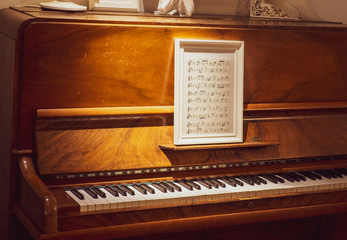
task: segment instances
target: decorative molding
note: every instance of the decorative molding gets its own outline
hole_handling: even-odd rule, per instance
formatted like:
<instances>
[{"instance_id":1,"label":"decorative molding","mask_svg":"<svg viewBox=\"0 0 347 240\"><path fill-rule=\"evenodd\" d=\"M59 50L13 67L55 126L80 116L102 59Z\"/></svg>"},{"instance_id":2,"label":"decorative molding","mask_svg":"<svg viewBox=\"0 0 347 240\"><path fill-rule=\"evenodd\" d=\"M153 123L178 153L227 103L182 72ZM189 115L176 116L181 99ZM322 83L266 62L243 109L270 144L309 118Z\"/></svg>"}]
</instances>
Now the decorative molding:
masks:
<instances>
[{"instance_id":1,"label":"decorative molding","mask_svg":"<svg viewBox=\"0 0 347 240\"><path fill-rule=\"evenodd\" d=\"M282 10L282 9L274 7L272 4L267 3L263 0L251 0L250 5L251 3L250 10L250 17L272 18L289 19L295 19Z\"/></svg>"}]
</instances>

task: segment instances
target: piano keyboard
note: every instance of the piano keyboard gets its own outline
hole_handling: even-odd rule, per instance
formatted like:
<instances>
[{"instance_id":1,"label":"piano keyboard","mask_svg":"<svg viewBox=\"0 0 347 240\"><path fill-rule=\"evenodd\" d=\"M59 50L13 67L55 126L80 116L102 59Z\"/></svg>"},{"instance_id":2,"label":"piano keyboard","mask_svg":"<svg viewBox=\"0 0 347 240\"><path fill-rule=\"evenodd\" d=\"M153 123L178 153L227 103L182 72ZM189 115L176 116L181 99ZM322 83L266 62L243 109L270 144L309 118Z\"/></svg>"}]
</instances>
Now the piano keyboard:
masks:
<instances>
[{"instance_id":1,"label":"piano keyboard","mask_svg":"<svg viewBox=\"0 0 347 240\"><path fill-rule=\"evenodd\" d=\"M269 174L211 178L201 178L186 180L140 183L132 184L103 186L69 189L64 191L79 204L81 212L112 210L117 210L146 207L182 205L204 204L213 201L226 201L256 197L262 197L292 193L306 193L318 191L343 189L347 188L347 169L334 169L311 171L293 172Z\"/></svg>"}]
</instances>

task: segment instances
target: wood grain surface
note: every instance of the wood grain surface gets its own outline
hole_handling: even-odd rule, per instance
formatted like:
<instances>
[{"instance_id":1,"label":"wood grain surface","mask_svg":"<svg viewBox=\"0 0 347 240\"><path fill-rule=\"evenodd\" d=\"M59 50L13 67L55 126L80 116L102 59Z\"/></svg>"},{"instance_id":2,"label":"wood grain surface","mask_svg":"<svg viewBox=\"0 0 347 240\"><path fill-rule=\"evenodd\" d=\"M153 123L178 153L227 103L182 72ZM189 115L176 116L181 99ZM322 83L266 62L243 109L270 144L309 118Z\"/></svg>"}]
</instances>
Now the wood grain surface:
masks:
<instances>
[{"instance_id":1,"label":"wood grain surface","mask_svg":"<svg viewBox=\"0 0 347 240\"><path fill-rule=\"evenodd\" d=\"M21 123L20 132L22 136L20 144L21 148L33 148L32 144L33 128L37 109L64 108L173 106L174 76L174 38L225 40L241 40L245 42L244 104L264 103L321 102L346 102L346 83L347 48L346 44L347 32L346 28L316 28L270 27L264 28L257 25L249 25L245 28L226 24L212 27L208 24L172 25L176 20L178 24L180 19L171 19L170 24L151 22L142 25L138 23L98 22L98 24L88 22L87 18L77 22L67 19L56 22L44 18L29 25L23 35L23 46L21 66Z\"/></svg>"}]
</instances>

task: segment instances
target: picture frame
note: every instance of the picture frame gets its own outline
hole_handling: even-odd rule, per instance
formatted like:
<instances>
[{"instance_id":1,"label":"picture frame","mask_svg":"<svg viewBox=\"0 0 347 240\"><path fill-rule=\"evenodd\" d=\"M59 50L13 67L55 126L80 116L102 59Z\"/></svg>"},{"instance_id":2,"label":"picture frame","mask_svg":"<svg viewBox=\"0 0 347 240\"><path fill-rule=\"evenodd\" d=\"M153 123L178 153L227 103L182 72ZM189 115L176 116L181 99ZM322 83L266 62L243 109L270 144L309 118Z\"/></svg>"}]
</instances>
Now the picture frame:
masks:
<instances>
[{"instance_id":1,"label":"picture frame","mask_svg":"<svg viewBox=\"0 0 347 240\"><path fill-rule=\"evenodd\" d=\"M143 0L89 0L89 10L98 11L110 11L129 12L144 12L144 9Z\"/></svg>"},{"instance_id":2,"label":"picture frame","mask_svg":"<svg viewBox=\"0 0 347 240\"><path fill-rule=\"evenodd\" d=\"M174 111L174 145L181 145L208 144L231 143L243 142L243 102L244 48L244 41L175 39L175 76Z\"/></svg>"}]
</instances>

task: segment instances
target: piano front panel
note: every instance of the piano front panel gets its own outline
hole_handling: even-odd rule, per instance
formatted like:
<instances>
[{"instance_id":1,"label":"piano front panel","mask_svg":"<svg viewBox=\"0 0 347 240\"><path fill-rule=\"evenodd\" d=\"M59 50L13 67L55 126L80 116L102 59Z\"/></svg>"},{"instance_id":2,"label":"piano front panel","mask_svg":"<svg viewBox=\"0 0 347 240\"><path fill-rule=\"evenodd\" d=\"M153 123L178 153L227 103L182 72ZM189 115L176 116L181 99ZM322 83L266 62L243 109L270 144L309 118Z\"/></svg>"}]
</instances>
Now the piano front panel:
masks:
<instances>
[{"instance_id":1,"label":"piano front panel","mask_svg":"<svg viewBox=\"0 0 347 240\"><path fill-rule=\"evenodd\" d=\"M346 42L339 39L347 38L347 29L334 26L330 28L298 27L263 26L249 24L233 27L228 21L216 20L203 24L197 19L182 19L173 25L157 18L147 18L133 17L134 23L114 22L96 24L85 20L81 22L66 19L59 22L53 22L46 20L30 23L23 35L23 43L21 81L22 90L21 105L21 148L32 148L32 137L36 109L65 108L149 106L173 106L174 76L174 38L225 40L240 40L245 42L245 83L244 98L245 104L264 103L339 102L346 101L345 84L347 73L345 68L347 51Z\"/></svg>"},{"instance_id":2,"label":"piano front panel","mask_svg":"<svg viewBox=\"0 0 347 240\"><path fill-rule=\"evenodd\" d=\"M63 109L49 110L40 110L53 113L48 117L40 117L37 122L36 129L38 170L41 175L95 172L118 170L133 170L146 168L173 167L209 164L257 162L275 160L342 156L346 155L347 129L343 126L347 125L346 111L342 109L331 109L319 110L315 109L283 111L276 110L270 111L247 111L244 120L244 143L224 146L210 146L186 147L170 150L168 146L173 146L173 113L139 114L130 114L133 108L113 108L114 112L122 110L122 114L108 116L98 115L98 109L93 109L89 112L90 116L51 117L61 113L67 115L68 111ZM158 108L149 108L150 112L156 112Z\"/></svg>"}]
</instances>

